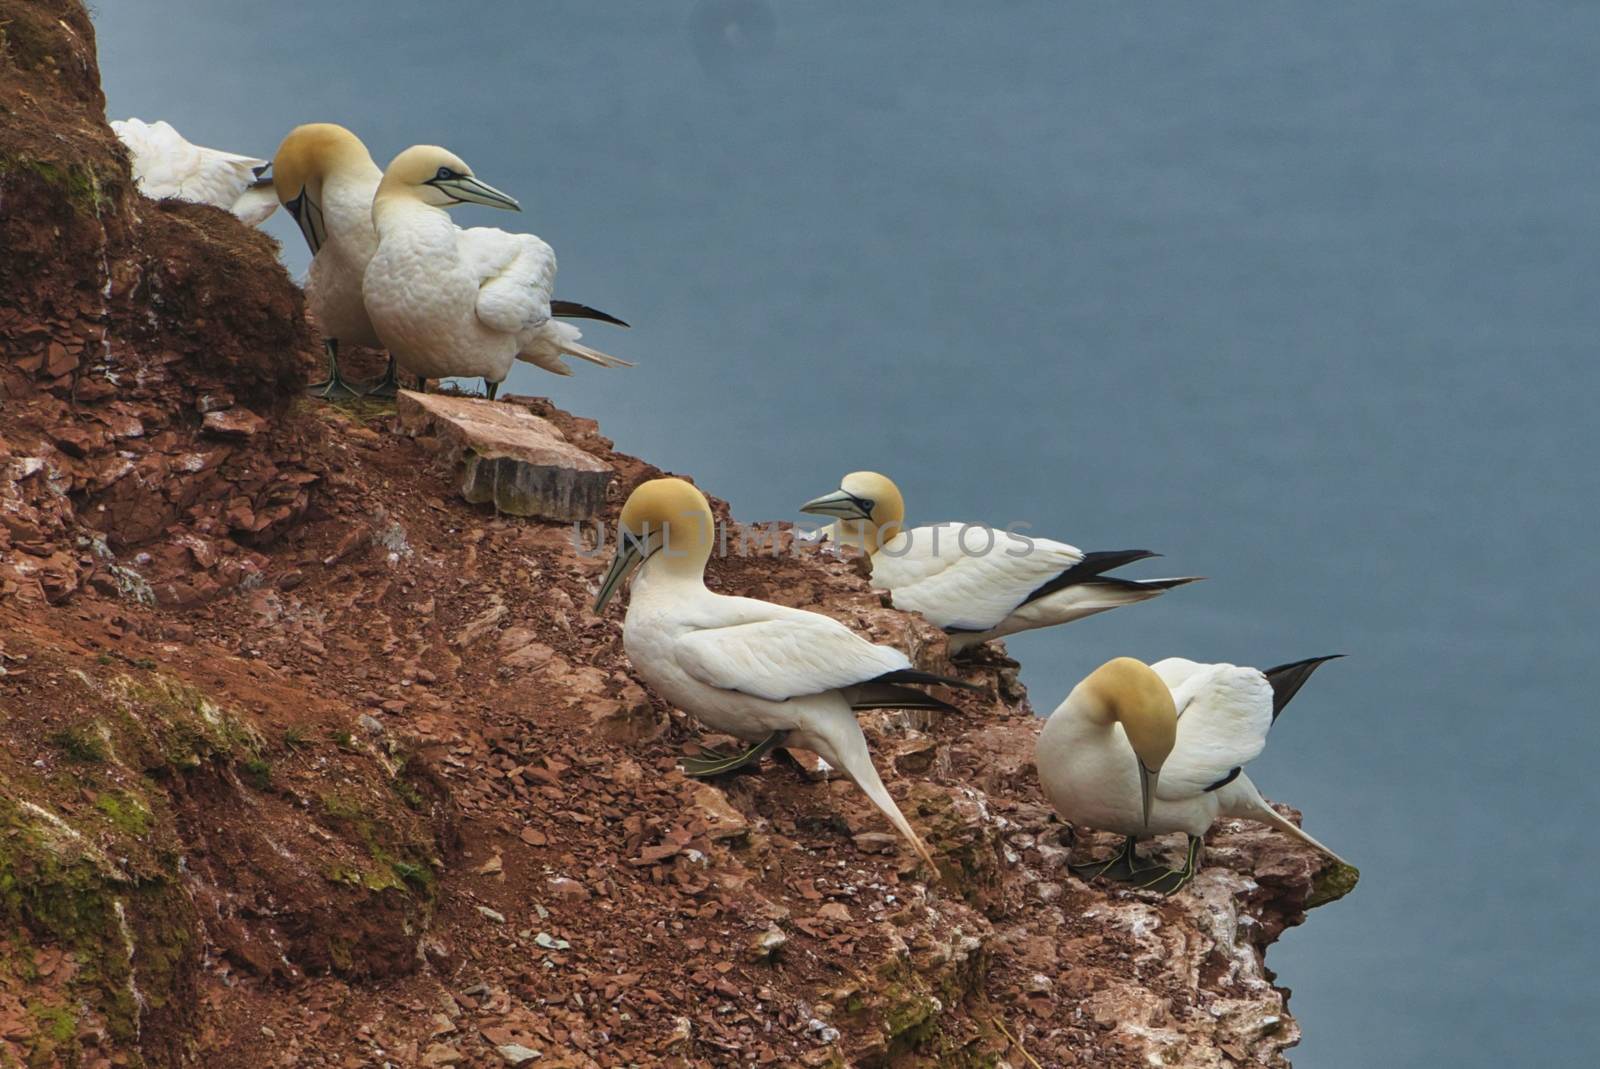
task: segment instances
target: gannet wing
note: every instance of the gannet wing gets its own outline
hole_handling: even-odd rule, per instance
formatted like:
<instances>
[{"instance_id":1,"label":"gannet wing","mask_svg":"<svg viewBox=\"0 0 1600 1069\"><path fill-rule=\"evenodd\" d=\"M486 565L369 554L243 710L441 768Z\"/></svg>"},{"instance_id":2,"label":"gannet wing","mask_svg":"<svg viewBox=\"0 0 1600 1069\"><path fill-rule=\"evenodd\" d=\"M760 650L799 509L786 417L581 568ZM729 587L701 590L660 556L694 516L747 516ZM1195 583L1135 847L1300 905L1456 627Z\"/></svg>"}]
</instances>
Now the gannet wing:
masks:
<instances>
[{"instance_id":1,"label":"gannet wing","mask_svg":"<svg viewBox=\"0 0 1600 1069\"><path fill-rule=\"evenodd\" d=\"M193 144L183 137L167 122L145 123L137 119L112 122L112 127L129 151L135 180L143 193L152 198L172 197L232 210L256 179L253 169L266 164L265 160ZM266 205L252 201L248 208L253 213Z\"/></svg>"},{"instance_id":2,"label":"gannet wing","mask_svg":"<svg viewBox=\"0 0 1600 1069\"><path fill-rule=\"evenodd\" d=\"M985 631L999 624L1036 591L1082 562L1085 554L1070 545L1042 539L1027 539L998 530L954 522L917 528L901 533L879 550L873 558L873 583L892 591L895 607L920 613L946 630Z\"/></svg>"},{"instance_id":3,"label":"gannet wing","mask_svg":"<svg viewBox=\"0 0 1600 1069\"><path fill-rule=\"evenodd\" d=\"M1263 673L1256 669L1224 664L1198 666L1172 693L1178 712L1177 736L1173 750L1161 768L1157 796L1169 800L1191 797L1220 787L1237 777L1239 769L1262 752L1272 721L1273 690Z\"/></svg>"},{"instance_id":4,"label":"gannet wing","mask_svg":"<svg viewBox=\"0 0 1600 1069\"><path fill-rule=\"evenodd\" d=\"M476 310L477 318L488 329L520 336L534 331L551 317L550 299L556 272L555 254L549 245L533 235L515 234L492 228L458 229L457 236L458 254L464 267L480 279Z\"/></svg>"},{"instance_id":5,"label":"gannet wing","mask_svg":"<svg viewBox=\"0 0 1600 1069\"><path fill-rule=\"evenodd\" d=\"M875 680L895 681L896 673L912 673L911 663L902 652L868 642L835 620L815 613L797 612L793 616L694 630L674 640L675 660L690 676L709 686L775 701L849 687Z\"/></svg>"}]
</instances>

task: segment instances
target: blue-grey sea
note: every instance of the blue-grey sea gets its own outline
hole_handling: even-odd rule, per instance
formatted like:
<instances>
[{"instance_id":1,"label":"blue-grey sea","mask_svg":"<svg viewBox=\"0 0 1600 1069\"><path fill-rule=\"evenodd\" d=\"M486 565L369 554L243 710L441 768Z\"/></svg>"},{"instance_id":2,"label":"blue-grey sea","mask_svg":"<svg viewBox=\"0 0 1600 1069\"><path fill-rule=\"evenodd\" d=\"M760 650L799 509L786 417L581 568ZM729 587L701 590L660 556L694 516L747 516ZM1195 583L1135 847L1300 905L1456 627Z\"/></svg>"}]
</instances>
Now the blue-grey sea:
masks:
<instances>
[{"instance_id":1,"label":"blue-grey sea","mask_svg":"<svg viewBox=\"0 0 1600 1069\"><path fill-rule=\"evenodd\" d=\"M522 216L466 208L463 223L533 229L560 253L559 293L623 315L635 329L590 328L588 340L639 365L559 379L520 365L507 385L597 419L622 448L694 477L748 519L785 517L852 468L880 468L900 481L913 518L1017 522L1089 549L1148 547L1167 554L1142 573L1210 576L1157 601L1011 641L1040 711L1051 709L1082 674L1114 654L1267 664L1338 651L1281 720L1251 774L1269 795L1305 809L1308 829L1362 866L1360 889L1287 935L1271 957L1306 1032L1299 1068L1589 1066L1600 1041L1596 970L1597 687L1600 290L1600 5L1592 2L1093 3L1058 0L655 0L468 4L395 0L245 3L102 0L96 16L110 115L166 119L196 142L267 156L295 122L334 119L361 133L381 163L411 142L445 143L525 205ZM307 262L300 236L281 214L271 224L296 272Z\"/></svg>"}]
</instances>

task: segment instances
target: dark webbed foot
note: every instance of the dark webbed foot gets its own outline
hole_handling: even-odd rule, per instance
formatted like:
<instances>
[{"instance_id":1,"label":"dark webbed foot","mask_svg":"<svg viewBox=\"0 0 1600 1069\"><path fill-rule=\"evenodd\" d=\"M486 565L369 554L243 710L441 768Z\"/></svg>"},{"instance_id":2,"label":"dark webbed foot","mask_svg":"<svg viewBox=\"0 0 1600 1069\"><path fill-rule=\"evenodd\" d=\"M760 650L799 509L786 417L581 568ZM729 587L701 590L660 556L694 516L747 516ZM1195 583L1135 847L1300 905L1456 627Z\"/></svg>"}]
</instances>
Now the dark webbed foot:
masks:
<instances>
[{"instance_id":1,"label":"dark webbed foot","mask_svg":"<svg viewBox=\"0 0 1600 1069\"><path fill-rule=\"evenodd\" d=\"M365 390L364 396L380 399L391 399L395 397L399 388L397 363L391 354L383 377Z\"/></svg>"},{"instance_id":2,"label":"dark webbed foot","mask_svg":"<svg viewBox=\"0 0 1600 1069\"><path fill-rule=\"evenodd\" d=\"M309 385L307 389L308 396L327 401L336 401L351 400L361 396L360 392L345 382L340 374L337 357L337 343L333 341L325 341L324 345L329 365L328 379Z\"/></svg>"},{"instance_id":3,"label":"dark webbed foot","mask_svg":"<svg viewBox=\"0 0 1600 1069\"><path fill-rule=\"evenodd\" d=\"M1134 839L1125 839L1122 850L1110 859L1079 865L1069 865L1070 870L1085 880L1103 877L1141 889L1168 895L1175 893L1193 879L1197 872L1203 840L1195 836L1187 836L1185 864L1181 869L1169 869L1164 866L1143 862L1134 851Z\"/></svg>"},{"instance_id":4,"label":"dark webbed foot","mask_svg":"<svg viewBox=\"0 0 1600 1069\"><path fill-rule=\"evenodd\" d=\"M1089 881L1102 876L1111 879L1125 881L1131 878L1138 860L1134 850L1135 840L1127 836L1118 852L1107 858L1089 862L1068 865L1069 870L1082 879Z\"/></svg>"},{"instance_id":5,"label":"dark webbed foot","mask_svg":"<svg viewBox=\"0 0 1600 1069\"><path fill-rule=\"evenodd\" d=\"M723 774L756 762L769 751L781 744L787 733L783 731L777 731L742 752L728 753L705 747L705 756L697 758L683 757L679 762L688 776L701 778Z\"/></svg>"}]
</instances>

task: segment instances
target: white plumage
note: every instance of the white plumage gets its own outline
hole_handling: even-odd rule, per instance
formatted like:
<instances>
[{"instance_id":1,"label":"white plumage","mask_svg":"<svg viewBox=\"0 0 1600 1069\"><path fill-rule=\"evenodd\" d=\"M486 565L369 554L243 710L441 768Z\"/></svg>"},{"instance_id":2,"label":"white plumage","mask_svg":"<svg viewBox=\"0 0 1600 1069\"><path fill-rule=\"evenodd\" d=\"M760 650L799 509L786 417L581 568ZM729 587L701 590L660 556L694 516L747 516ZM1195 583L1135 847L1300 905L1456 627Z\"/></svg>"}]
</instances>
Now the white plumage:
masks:
<instances>
[{"instance_id":1,"label":"white plumage","mask_svg":"<svg viewBox=\"0 0 1600 1069\"><path fill-rule=\"evenodd\" d=\"M659 537L636 548L624 543L601 589L598 610L634 566L640 570L632 586L623 632L624 646L636 671L656 692L713 729L756 744L776 732L788 732L786 743L812 750L849 776L931 865L931 856L884 786L874 766L853 707L873 688L911 678L915 682L952 682L914 672L908 658L900 651L870 643L830 617L749 598L724 596L707 590L702 573L710 552L709 533L712 517L700 493L682 480L664 479L641 484L624 508L622 528L637 533L670 530L665 551Z\"/></svg>"},{"instance_id":2,"label":"white plumage","mask_svg":"<svg viewBox=\"0 0 1600 1069\"><path fill-rule=\"evenodd\" d=\"M429 145L406 150L389 167L372 207L379 243L363 277L363 300L379 337L405 370L424 378L481 376L494 386L504 379L517 358L559 374L571 374L561 357L568 354L608 368L630 364L577 343L578 329L551 319L551 297L557 266L552 248L538 237L487 228L462 229L456 226L443 207L468 200L500 207L514 207L516 202L478 181L457 157Z\"/></svg>"},{"instance_id":3,"label":"white plumage","mask_svg":"<svg viewBox=\"0 0 1600 1069\"><path fill-rule=\"evenodd\" d=\"M1138 551L1087 554L1072 545L973 524L946 523L903 529L904 507L899 490L887 477L871 471L847 474L839 491L806 503L803 512L839 517L836 538L860 543L870 555L872 585L890 592L895 608L918 612L950 634L949 648L954 653L1015 632L1071 622L1113 608L1152 598L1193 578L1131 580L1105 575L1108 570L1154 554Z\"/></svg>"},{"instance_id":4,"label":"white plumage","mask_svg":"<svg viewBox=\"0 0 1600 1069\"><path fill-rule=\"evenodd\" d=\"M168 197L224 208L252 227L266 220L278 206L271 186L258 185L255 169L266 166L267 160L196 145L183 138L167 121L148 123L136 118L110 122L111 127L128 150L136 183L145 196L158 199Z\"/></svg>"},{"instance_id":5,"label":"white plumage","mask_svg":"<svg viewBox=\"0 0 1600 1069\"><path fill-rule=\"evenodd\" d=\"M1336 854L1275 812L1240 768L1262 752L1274 715L1274 687L1261 670L1227 664L1205 664L1174 658L1149 666L1170 694L1176 715L1175 738L1169 754L1152 770L1159 773L1147 824L1143 818L1139 764L1126 727L1126 700L1105 686L1101 669L1080 684L1050 716L1037 741L1037 764L1043 789L1056 810L1070 822L1135 838L1176 832L1201 837L1218 817L1247 819L1269 824L1341 861Z\"/></svg>"}]
</instances>

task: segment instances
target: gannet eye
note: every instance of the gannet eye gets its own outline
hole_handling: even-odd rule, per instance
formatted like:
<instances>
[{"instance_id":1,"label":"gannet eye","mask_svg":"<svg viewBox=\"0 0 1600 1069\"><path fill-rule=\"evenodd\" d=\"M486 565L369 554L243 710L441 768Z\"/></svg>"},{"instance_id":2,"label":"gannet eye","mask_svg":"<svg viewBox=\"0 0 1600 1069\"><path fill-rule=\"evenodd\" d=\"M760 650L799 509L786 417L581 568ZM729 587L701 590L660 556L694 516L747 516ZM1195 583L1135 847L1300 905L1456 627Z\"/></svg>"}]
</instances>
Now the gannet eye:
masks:
<instances>
[{"instance_id":1,"label":"gannet eye","mask_svg":"<svg viewBox=\"0 0 1600 1069\"><path fill-rule=\"evenodd\" d=\"M438 170L435 176L435 180L443 180L455 177L455 173L447 166L441 166Z\"/></svg>"}]
</instances>

